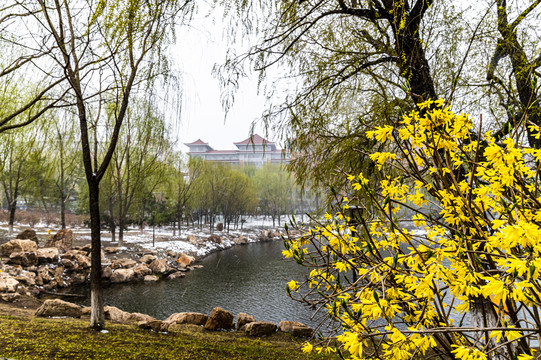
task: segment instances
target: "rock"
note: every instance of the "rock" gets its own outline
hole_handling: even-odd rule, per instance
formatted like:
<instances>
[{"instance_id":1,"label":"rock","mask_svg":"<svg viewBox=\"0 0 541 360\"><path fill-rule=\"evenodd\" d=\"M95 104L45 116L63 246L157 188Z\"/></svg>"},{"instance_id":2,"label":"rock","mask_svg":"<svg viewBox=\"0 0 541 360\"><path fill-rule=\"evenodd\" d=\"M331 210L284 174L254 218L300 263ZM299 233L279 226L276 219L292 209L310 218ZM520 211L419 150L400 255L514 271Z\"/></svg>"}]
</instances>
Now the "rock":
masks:
<instances>
[{"instance_id":1,"label":"rock","mask_svg":"<svg viewBox=\"0 0 541 360\"><path fill-rule=\"evenodd\" d=\"M167 252L167 256L170 257L176 257L177 255L177 253L171 250L168 250Z\"/></svg>"},{"instance_id":2,"label":"rock","mask_svg":"<svg viewBox=\"0 0 541 360\"><path fill-rule=\"evenodd\" d=\"M47 317L58 316L62 316L73 317L78 318L82 316L82 307L78 305L71 303L58 299L51 300L46 300L36 311L35 316Z\"/></svg>"},{"instance_id":3,"label":"rock","mask_svg":"<svg viewBox=\"0 0 541 360\"><path fill-rule=\"evenodd\" d=\"M31 229L26 229L18 234L15 239L30 240L36 243L37 246L39 243L39 239L38 239L35 231Z\"/></svg>"},{"instance_id":4,"label":"rock","mask_svg":"<svg viewBox=\"0 0 541 360\"><path fill-rule=\"evenodd\" d=\"M145 321L149 321L156 320L156 319L149 315L135 312L137 313L131 313L130 316L129 320L132 321L138 321L136 322Z\"/></svg>"},{"instance_id":5,"label":"rock","mask_svg":"<svg viewBox=\"0 0 541 360\"><path fill-rule=\"evenodd\" d=\"M279 331L291 334L292 336L299 337L312 337L314 333L313 329L302 323L293 321L280 321L278 328Z\"/></svg>"},{"instance_id":6,"label":"rock","mask_svg":"<svg viewBox=\"0 0 541 360\"><path fill-rule=\"evenodd\" d=\"M61 260L61 264L67 268L74 270L78 269L78 264L73 260L67 259L69 258L65 258Z\"/></svg>"},{"instance_id":7,"label":"rock","mask_svg":"<svg viewBox=\"0 0 541 360\"><path fill-rule=\"evenodd\" d=\"M0 296L0 300L7 302L13 302L20 298L21 295L17 293L1 293Z\"/></svg>"},{"instance_id":8,"label":"rock","mask_svg":"<svg viewBox=\"0 0 541 360\"><path fill-rule=\"evenodd\" d=\"M205 324L205 329L213 331L215 330L222 329L228 330L229 329L233 329L234 327L233 319L234 317L232 313L216 306L212 311L208 319Z\"/></svg>"},{"instance_id":9,"label":"rock","mask_svg":"<svg viewBox=\"0 0 541 360\"><path fill-rule=\"evenodd\" d=\"M153 261L157 259L156 258L154 255L148 254L146 254L141 257L140 262L143 264L149 264Z\"/></svg>"},{"instance_id":10,"label":"rock","mask_svg":"<svg viewBox=\"0 0 541 360\"><path fill-rule=\"evenodd\" d=\"M216 227L217 231L223 231L224 227L224 224L222 223L217 223Z\"/></svg>"},{"instance_id":11,"label":"rock","mask_svg":"<svg viewBox=\"0 0 541 360\"><path fill-rule=\"evenodd\" d=\"M50 263L57 262L59 257L59 250L56 248L39 248L41 249L37 249L36 253L38 258L38 263L42 264L46 263Z\"/></svg>"},{"instance_id":12,"label":"rock","mask_svg":"<svg viewBox=\"0 0 541 360\"><path fill-rule=\"evenodd\" d=\"M137 265L137 263L135 260L129 259L116 259L112 261L111 266L114 269L124 268L125 269L131 268Z\"/></svg>"},{"instance_id":13,"label":"rock","mask_svg":"<svg viewBox=\"0 0 541 360\"><path fill-rule=\"evenodd\" d=\"M53 280L53 276L54 274L50 269L48 266L44 265L38 268L36 282L38 282L38 278L44 283L47 283Z\"/></svg>"},{"instance_id":14,"label":"rock","mask_svg":"<svg viewBox=\"0 0 541 360\"><path fill-rule=\"evenodd\" d=\"M237 236L239 237L233 239L233 242L238 245L244 245L248 243L248 242L247 238L242 235Z\"/></svg>"},{"instance_id":15,"label":"rock","mask_svg":"<svg viewBox=\"0 0 541 360\"><path fill-rule=\"evenodd\" d=\"M34 286L36 283L36 273L28 271L23 270L20 275L14 278L21 283L23 283L26 285L30 286Z\"/></svg>"},{"instance_id":16,"label":"rock","mask_svg":"<svg viewBox=\"0 0 541 360\"><path fill-rule=\"evenodd\" d=\"M60 229L54 236L47 240L46 247L55 247L64 252L71 250L74 237L72 231L68 229Z\"/></svg>"},{"instance_id":17,"label":"rock","mask_svg":"<svg viewBox=\"0 0 541 360\"><path fill-rule=\"evenodd\" d=\"M187 312L181 313L176 313L169 316L164 322L168 324L188 324L201 325L205 325L208 319L207 315L199 313Z\"/></svg>"},{"instance_id":18,"label":"rock","mask_svg":"<svg viewBox=\"0 0 541 360\"><path fill-rule=\"evenodd\" d=\"M129 282L134 280L135 274L133 270L131 269L116 269L112 274L109 280L113 283L122 283Z\"/></svg>"},{"instance_id":19,"label":"rock","mask_svg":"<svg viewBox=\"0 0 541 360\"><path fill-rule=\"evenodd\" d=\"M112 277L113 272L112 268L109 266L107 266L102 269L102 279L110 279L111 275Z\"/></svg>"},{"instance_id":20,"label":"rock","mask_svg":"<svg viewBox=\"0 0 541 360\"><path fill-rule=\"evenodd\" d=\"M87 244L81 247L80 250L85 252L87 255L90 254L91 250L92 247L90 243L88 244Z\"/></svg>"},{"instance_id":21,"label":"rock","mask_svg":"<svg viewBox=\"0 0 541 360\"><path fill-rule=\"evenodd\" d=\"M57 284L57 286L62 287L66 287L70 286L71 283L71 279L63 276L65 268L62 266L60 266L54 269L54 280Z\"/></svg>"},{"instance_id":22,"label":"rock","mask_svg":"<svg viewBox=\"0 0 541 360\"><path fill-rule=\"evenodd\" d=\"M215 243L220 244L222 243L222 238L220 236L214 235L210 235L208 239L208 241L211 241Z\"/></svg>"},{"instance_id":23,"label":"rock","mask_svg":"<svg viewBox=\"0 0 541 360\"><path fill-rule=\"evenodd\" d=\"M145 275L143 279L146 282L154 282L159 281L159 277L155 275Z\"/></svg>"},{"instance_id":24,"label":"rock","mask_svg":"<svg viewBox=\"0 0 541 360\"><path fill-rule=\"evenodd\" d=\"M153 273L157 274L164 275L168 273L172 270L167 261L168 260L162 259L157 259L150 263L149 267L152 271Z\"/></svg>"},{"instance_id":25,"label":"rock","mask_svg":"<svg viewBox=\"0 0 541 360\"><path fill-rule=\"evenodd\" d=\"M86 281L87 283L87 278L88 274L86 273L76 273L71 276L71 280L72 284L77 285L84 284Z\"/></svg>"},{"instance_id":26,"label":"rock","mask_svg":"<svg viewBox=\"0 0 541 360\"><path fill-rule=\"evenodd\" d=\"M106 319L119 322L127 322L131 320L131 313L127 312L121 310L116 307L110 306L106 306L104 307L105 317Z\"/></svg>"},{"instance_id":27,"label":"rock","mask_svg":"<svg viewBox=\"0 0 541 360\"><path fill-rule=\"evenodd\" d=\"M196 245L198 244L198 242L197 238L193 235L188 235L187 237L187 241L191 243L189 244Z\"/></svg>"},{"instance_id":28,"label":"rock","mask_svg":"<svg viewBox=\"0 0 541 360\"><path fill-rule=\"evenodd\" d=\"M82 316L90 316L91 312L91 307L83 307L82 310ZM105 313L106 319L107 317L107 313Z\"/></svg>"},{"instance_id":29,"label":"rock","mask_svg":"<svg viewBox=\"0 0 541 360\"><path fill-rule=\"evenodd\" d=\"M37 251L37 245L33 240L28 240L14 239L16 240L11 240L1 245L0 246L0 252L7 256L11 255L14 252L22 252Z\"/></svg>"},{"instance_id":30,"label":"rock","mask_svg":"<svg viewBox=\"0 0 541 360\"><path fill-rule=\"evenodd\" d=\"M183 253L179 253L179 257L177 258L176 263L184 267L191 265L191 263L196 259L192 256L190 256Z\"/></svg>"},{"instance_id":31,"label":"rock","mask_svg":"<svg viewBox=\"0 0 541 360\"><path fill-rule=\"evenodd\" d=\"M276 332L277 327L275 323L270 322L260 321L255 321L257 322L252 322L245 325L245 331L251 336L267 336L272 334Z\"/></svg>"},{"instance_id":32,"label":"rock","mask_svg":"<svg viewBox=\"0 0 541 360\"><path fill-rule=\"evenodd\" d=\"M172 280L183 277L187 276L181 271L176 271L178 272L174 272L168 275L167 279Z\"/></svg>"},{"instance_id":33,"label":"rock","mask_svg":"<svg viewBox=\"0 0 541 360\"><path fill-rule=\"evenodd\" d=\"M147 265L143 264L139 264L132 268L136 277L138 278L142 278L153 273Z\"/></svg>"},{"instance_id":34,"label":"rock","mask_svg":"<svg viewBox=\"0 0 541 360\"><path fill-rule=\"evenodd\" d=\"M80 268L84 269L89 268L90 268L91 264L91 259L87 256L79 254L78 253L75 257Z\"/></svg>"},{"instance_id":35,"label":"rock","mask_svg":"<svg viewBox=\"0 0 541 360\"><path fill-rule=\"evenodd\" d=\"M245 325L249 323L254 322L256 321L254 317L254 316L244 313L243 314L242 312L237 315L237 329L239 329L239 330Z\"/></svg>"},{"instance_id":36,"label":"rock","mask_svg":"<svg viewBox=\"0 0 541 360\"><path fill-rule=\"evenodd\" d=\"M4 272L0 273L0 292L7 293L14 293L16 292L19 285L19 280L18 282L15 278L8 274Z\"/></svg>"},{"instance_id":37,"label":"rock","mask_svg":"<svg viewBox=\"0 0 541 360\"><path fill-rule=\"evenodd\" d=\"M87 253L81 250L76 250L72 249L65 252L64 254L60 255L61 259L68 259L72 261L76 261L77 257L77 255L81 255L86 256L87 254Z\"/></svg>"},{"instance_id":38,"label":"rock","mask_svg":"<svg viewBox=\"0 0 541 360\"><path fill-rule=\"evenodd\" d=\"M105 253L110 254L115 254L119 252L120 250L120 248L118 247L106 247L103 249Z\"/></svg>"},{"instance_id":39,"label":"rock","mask_svg":"<svg viewBox=\"0 0 541 360\"><path fill-rule=\"evenodd\" d=\"M11 264L20 265L24 267L28 267L33 266L38 264L38 258L36 252L37 251L27 251L23 252L12 252L9 257L9 261L7 261Z\"/></svg>"},{"instance_id":40,"label":"rock","mask_svg":"<svg viewBox=\"0 0 541 360\"><path fill-rule=\"evenodd\" d=\"M158 332L162 330L163 322L159 320L144 320L138 322L138 327L142 329L150 329L154 331Z\"/></svg>"}]
</instances>

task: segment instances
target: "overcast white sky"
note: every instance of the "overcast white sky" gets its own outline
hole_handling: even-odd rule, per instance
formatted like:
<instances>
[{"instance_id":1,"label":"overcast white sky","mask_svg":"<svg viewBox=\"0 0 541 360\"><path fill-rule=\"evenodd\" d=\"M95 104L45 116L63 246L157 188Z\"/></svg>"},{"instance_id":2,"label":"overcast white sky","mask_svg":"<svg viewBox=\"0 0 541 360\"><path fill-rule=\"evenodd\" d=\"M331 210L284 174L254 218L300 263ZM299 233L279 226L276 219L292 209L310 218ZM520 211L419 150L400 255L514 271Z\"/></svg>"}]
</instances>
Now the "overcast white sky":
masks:
<instances>
[{"instance_id":1,"label":"overcast white sky","mask_svg":"<svg viewBox=\"0 0 541 360\"><path fill-rule=\"evenodd\" d=\"M253 74L253 78L242 82L233 107L224 123L224 112L221 105L219 81L212 76L212 69L216 63L221 64L226 60L227 45L223 38L223 26L220 16L207 16L208 12L200 11L190 23L190 27L181 29L177 34L177 44L173 51L175 67L180 68L182 74L183 104L178 136L181 143L193 142L199 138L207 142L215 149L235 149L233 142L241 141L248 138L252 121L260 116L263 112L265 101L264 97L257 94L257 75ZM261 127L258 132L262 135ZM187 147L181 148L186 151Z\"/></svg>"}]
</instances>

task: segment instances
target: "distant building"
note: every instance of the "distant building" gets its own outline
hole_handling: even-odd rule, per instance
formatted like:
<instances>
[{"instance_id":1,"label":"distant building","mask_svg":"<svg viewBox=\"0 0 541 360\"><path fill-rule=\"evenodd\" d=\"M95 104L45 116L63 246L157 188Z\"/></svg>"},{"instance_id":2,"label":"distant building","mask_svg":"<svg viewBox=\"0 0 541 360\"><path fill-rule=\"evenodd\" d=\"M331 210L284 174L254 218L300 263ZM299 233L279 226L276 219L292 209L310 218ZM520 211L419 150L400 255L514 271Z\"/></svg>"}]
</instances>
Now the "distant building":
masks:
<instances>
[{"instance_id":1,"label":"distant building","mask_svg":"<svg viewBox=\"0 0 541 360\"><path fill-rule=\"evenodd\" d=\"M224 163L234 165L253 164L258 167L260 167L267 163L276 163L278 164L289 161L290 157L289 151L285 150L277 149L275 143L268 141L256 133L244 141L234 143L238 149L234 150L215 150L207 143L199 139L193 143L184 143L190 149L188 154L193 157L197 157L209 161Z\"/></svg>"}]
</instances>

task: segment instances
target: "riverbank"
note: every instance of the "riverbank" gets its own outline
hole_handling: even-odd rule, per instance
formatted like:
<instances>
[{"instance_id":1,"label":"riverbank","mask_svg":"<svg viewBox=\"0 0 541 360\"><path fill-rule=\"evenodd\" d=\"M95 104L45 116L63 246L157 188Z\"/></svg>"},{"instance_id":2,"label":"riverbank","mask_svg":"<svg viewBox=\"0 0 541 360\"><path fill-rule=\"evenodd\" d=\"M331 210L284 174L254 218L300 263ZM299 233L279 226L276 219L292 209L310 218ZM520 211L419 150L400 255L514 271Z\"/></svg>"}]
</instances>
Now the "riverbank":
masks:
<instances>
[{"instance_id":1,"label":"riverbank","mask_svg":"<svg viewBox=\"0 0 541 360\"><path fill-rule=\"evenodd\" d=\"M322 354L304 355L300 350L301 340L296 339L287 334L278 333L262 338L253 338L242 332L209 332L199 326L187 325L179 328L177 332L167 334L140 329L135 325L108 323L105 332L96 332L88 327L88 319L56 318L40 318L33 316L34 309L18 307L0 302L0 356L19 360L60 359L164 359L281 359L327 359L336 358Z\"/></svg>"}]
</instances>

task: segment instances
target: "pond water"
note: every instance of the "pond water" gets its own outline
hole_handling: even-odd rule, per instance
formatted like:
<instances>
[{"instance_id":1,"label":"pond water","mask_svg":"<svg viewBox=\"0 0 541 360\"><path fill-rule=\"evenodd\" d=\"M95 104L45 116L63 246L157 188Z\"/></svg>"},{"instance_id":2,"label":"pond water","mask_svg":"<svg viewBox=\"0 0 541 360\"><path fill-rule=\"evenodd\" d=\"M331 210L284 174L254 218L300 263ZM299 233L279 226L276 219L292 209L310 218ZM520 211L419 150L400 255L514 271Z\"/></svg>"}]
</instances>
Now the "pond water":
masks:
<instances>
[{"instance_id":1,"label":"pond water","mask_svg":"<svg viewBox=\"0 0 541 360\"><path fill-rule=\"evenodd\" d=\"M243 246L238 246L211 254L200 261L203 268L188 272L184 278L162 281L155 283L137 283L109 285L104 288L105 304L115 306L125 311L146 313L159 319L166 319L171 313L184 312L197 312L209 314L214 307L218 306L230 311L235 315L242 311L252 315L258 320L277 322L284 320L299 321L313 327L317 325L311 318L312 310L289 298L285 290L287 282L292 279L301 281L307 270L294 262L283 260L281 252L284 244L280 241L253 243ZM90 301L88 295L81 303L88 306ZM85 293L89 290L79 289Z\"/></svg>"}]
</instances>

